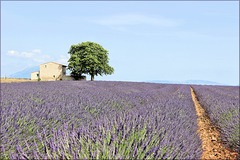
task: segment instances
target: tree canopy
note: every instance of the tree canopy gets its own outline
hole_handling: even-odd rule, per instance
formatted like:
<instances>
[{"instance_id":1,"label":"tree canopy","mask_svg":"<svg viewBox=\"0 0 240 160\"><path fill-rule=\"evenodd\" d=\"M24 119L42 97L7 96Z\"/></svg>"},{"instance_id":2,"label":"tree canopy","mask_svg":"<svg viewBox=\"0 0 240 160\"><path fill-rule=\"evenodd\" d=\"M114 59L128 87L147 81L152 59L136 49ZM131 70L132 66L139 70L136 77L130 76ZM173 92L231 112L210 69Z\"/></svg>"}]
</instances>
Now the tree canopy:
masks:
<instances>
[{"instance_id":1,"label":"tree canopy","mask_svg":"<svg viewBox=\"0 0 240 160\"><path fill-rule=\"evenodd\" d=\"M71 57L68 61L69 62L68 67L68 68L71 72L71 76L72 76L76 79L77 79L81 78L82 74L89 74L91 77L91 81L95 80L94 79L94 76L103 75L103 74L108 75L109 73L109 75L113 74L114 70L109 64L108 51L104 49L101 45L98 44L93 42L87 41L88 42L83 42L80 44L75 45L71 45L71 47L68 53L69 53Z\"/></svg>"}]
</instances>

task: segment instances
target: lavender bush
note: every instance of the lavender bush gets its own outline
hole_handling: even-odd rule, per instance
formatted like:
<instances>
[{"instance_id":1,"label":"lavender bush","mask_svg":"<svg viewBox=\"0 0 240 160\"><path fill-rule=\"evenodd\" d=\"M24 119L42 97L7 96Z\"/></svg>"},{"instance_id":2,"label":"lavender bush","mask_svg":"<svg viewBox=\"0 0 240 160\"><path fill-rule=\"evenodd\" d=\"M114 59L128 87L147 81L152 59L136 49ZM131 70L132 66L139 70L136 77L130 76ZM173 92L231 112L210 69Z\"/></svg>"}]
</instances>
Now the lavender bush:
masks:
<instances>
[{"instance_id":1,"label":"lavender bush","mask_svg":"<svg viewBox=\"0 0 240 160\"><path fill-rule=\"evenodd\" d=\"M3 159L15 158L26 159L48 159L95 159L93 158L102 159L127 159L131 158L142 159L159 159L163 158L178 159L199 159L202 153L201 146L201 141L197 133L197 117L191 95L190 87L186 85L176 85L124 82L60 82L32 82L5 84L1 84L1 105L2 109L1 130L1 151Z\"/></svg>"},{"instance_id":2,"label":"lavender bush","mask_svg":"<svg viewBox=\"0 0 240 160\"><path fill-rule=\"evenodd\" d=\"M221 133L221 138L225 145L229 148L239 153L240 153L240 149L239 132L240 134L239 125L239 121L240 117L239 112L239 87L237 86L193 86L193 88L198 98L200 103L207 113L212 122L216 124L219 129Z\"/></svg>"}]
</instances>

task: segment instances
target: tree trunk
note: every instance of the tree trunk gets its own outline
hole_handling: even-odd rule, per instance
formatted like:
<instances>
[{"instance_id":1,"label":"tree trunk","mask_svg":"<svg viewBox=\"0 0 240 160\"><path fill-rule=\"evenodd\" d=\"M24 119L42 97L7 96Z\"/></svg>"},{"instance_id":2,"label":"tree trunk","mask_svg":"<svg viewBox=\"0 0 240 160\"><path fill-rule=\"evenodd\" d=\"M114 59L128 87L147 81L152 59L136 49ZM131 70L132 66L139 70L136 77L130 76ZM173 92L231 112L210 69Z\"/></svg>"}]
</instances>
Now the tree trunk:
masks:
<instances>
[{"instance_id":1,"label":"tree trunk","mask_svg":"<svg viewBox=\"0 0 240 160\"><path fill-rule=\"evenodd\" d=\"M91 75L91 81L94 81L94 75Z\"/></svg>"}]
</instances>

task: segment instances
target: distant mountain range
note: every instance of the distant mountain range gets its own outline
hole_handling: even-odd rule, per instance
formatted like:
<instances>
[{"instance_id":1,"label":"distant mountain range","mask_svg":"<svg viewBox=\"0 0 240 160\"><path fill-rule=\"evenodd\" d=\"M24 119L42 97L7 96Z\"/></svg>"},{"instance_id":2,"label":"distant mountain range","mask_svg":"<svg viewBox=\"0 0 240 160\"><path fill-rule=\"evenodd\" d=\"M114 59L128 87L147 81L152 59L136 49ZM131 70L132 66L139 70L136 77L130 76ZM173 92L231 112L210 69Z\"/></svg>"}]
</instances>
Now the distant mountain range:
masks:
<instances>
[{"instance_id":1,"label":"distant mountain range","mask_svg":"<svg viewBox=\"0 0 240 160\"><path fill-rule=\"evenodd\" d=\"M224 84L219 83L215 82L202 80L195 80L179 81L175 81L159 80L153 80L151 81L145 81L151 83L156 83L171 84L189 84L204 85L226 85Z\"/></svg>"},{"instance_id":2,"label":"distant mountain range","mask_svg":"<svg viewBox=\"0 0 240 160\"><path fill-rule=\"evenodd\" d=\"M35 67L30 67L23 70L10 75L10 76L7 77L9 78L31 78L31 72L38 71L40 70L39 66L33 66Z\"/></svg>"},{"instance_id":3,"label":"distant mountain range","mask_svg":"<svg viewBox=\"0 0 240 160\"><path fill-rule=\"evenodd\" d=\"M35 66L33 67L29 67L21 71L15 73L8 76L8 78L31 78L31 72L40 71L40 67L39 66ZM67 69L66 73L68 76L70 74L68 70Z\"/></svg>"}]
</instances>

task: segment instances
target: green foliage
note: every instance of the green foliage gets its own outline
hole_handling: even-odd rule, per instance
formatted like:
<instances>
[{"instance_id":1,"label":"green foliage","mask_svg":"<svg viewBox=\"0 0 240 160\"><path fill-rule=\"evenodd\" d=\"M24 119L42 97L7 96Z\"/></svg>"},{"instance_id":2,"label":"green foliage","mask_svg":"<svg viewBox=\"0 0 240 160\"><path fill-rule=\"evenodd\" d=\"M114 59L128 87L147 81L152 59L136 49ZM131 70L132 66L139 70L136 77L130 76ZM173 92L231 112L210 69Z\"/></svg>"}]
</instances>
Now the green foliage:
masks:
<instances>
[{"instance_id":1,"label":"green foliage","mask_svg":"<svg viewBox=\"0 0 240 160\"><path fill-rule=\"evenodd\" d=\"M40 77L39 79L38 77L38 81L41 81Z\"/></svg>"},{"instance_id":2,"label":"green foliage","mask_svg":"<svg viewBox=\"0 0 240 160\"><path fill-rule=\"evenodd\" d=\"M227 110L227 111L220 114L219 122L224 125L227 125L229 120L235 115L238 115L239 114L239 110L237 109L231 109Z\"/></svg>"},{"instance_id":3,"label":"green foliage","mask_svg":"<svg viewBox=\"0 0 240 160\"><path fill-rule=\"evenodd\" d=\"M184 98L184 97L183 93L178 92L178 97L180 98Z\"/></svg>"},{"instance_id":4,"label":"green foliage","mask_svg":"<svg viewBox=\"0 0 240 160\"><path fill-rule=\"evenodd\" d=\"M71 55L70 59L68 60L69 64L68 63L68 68L71 72L71 76L72 76L76 79L80 78L82 74L87 74L91 75L91 80L94 80L94 76L102 75L105 74L105 75L109 74L111 75L114 71L114 69L110 66L109 65L108 51L106 50L100 45L96 43L87 41L77 45L72 45L68 53Z\"/></svg>"},{"instance_id":5,"label":"green foliage","mask_svg":"<svg viewBox=\"0 0 240 160\"><path fill-rule=\"evenodd\" d=\"M227 147L230 148L237 148L237 147L239 143L240 136L239 135L240 132L239 123L233 123L231 127L228 127L228 130L231 134L228 135L229 137L228 141L230 142ZM229 121L234 117L238 117L236 116L239 115L239 109L237 108L235 109L230 109L220 114L219 121L221 125L227 127L229 125ZM222 137L224 137L223 135Z\"/></svg>"}]
</instances>

